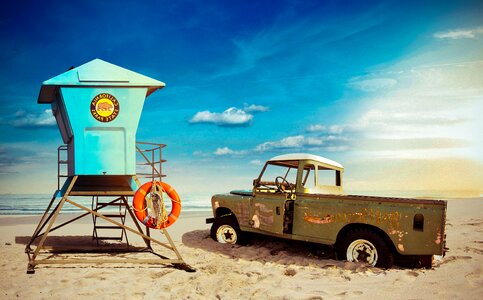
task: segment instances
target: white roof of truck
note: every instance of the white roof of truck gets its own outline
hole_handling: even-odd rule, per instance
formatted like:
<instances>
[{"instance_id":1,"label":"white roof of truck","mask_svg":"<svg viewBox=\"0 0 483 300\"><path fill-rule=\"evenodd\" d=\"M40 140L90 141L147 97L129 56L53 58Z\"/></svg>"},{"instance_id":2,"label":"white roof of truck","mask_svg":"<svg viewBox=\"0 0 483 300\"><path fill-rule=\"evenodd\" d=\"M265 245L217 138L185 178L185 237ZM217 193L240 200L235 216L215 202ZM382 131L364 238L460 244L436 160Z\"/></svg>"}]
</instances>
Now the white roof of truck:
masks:
<instances>
[{"instance_id":1,"label":"white roof of truck","mask_svg":"<svg viewBox=\"0 0 483 300\"><path fill-rule=\"evenodd\" d=\"M319 156L311 154L303 153L294 153L290 154L287 154L276 156L270 159L269 161L274 161L295 160L312 160L317 161L330 166L343 169L344 167L340 164L339 163L329 159Z\"/></svg>"}]
</instances>

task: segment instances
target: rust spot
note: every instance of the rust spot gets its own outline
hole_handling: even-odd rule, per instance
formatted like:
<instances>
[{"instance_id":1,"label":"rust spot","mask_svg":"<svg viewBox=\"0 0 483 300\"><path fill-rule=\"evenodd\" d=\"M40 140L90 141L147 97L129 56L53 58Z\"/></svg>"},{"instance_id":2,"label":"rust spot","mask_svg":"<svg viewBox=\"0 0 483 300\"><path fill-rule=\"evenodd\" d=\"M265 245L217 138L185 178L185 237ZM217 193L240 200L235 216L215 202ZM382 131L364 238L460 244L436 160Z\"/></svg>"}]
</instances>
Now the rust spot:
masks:
<instances>
[{"instance_id":1,"label":"rust spot","mask_svg":"<svg viewBox=\"0 0 483 300\"><path fill-rule=\"evenodd\" d=\"M334 222L334 217L331 215L327 215L323 218L316 216L308 216L306 213L304 216L304 220L307 222L315 224L326 224Z\"/></svg>"},{"instance_id":2,"label":"rust spot","mask_svg":"<svg viewBox=\"0 0 483 300\"><path fill-rule=\"evenodd\" d=\"M255 228L259 228L260 226L260 222L257 215L254 215L252 219L253 223L253 227Z\"/></svg>"},{"instance_id":3,"label":"rust spot","mask_svg":"<svg viewBox=\"0 0 483 300\"><path fill-rule=\"evenodd\" d=\"M249 223L250 218L249 211L249 207L248 203L244 202L240 202L242 203L238 203L233 207L233 211L237 217L238 221L240 225L248 225Z\"/></svg>"},{"instance_id":4,"label":"rust spot","mask_svg":"<svg viewBox=\"0 0 483 300\"><path fill-rule=\"evenodd\" d=\"M435 242L437 245L441 244L441 233L439 232L438 231L437 236Z\"/></svg>"},{"instance_id":5,"label":"rust spot","mask_svg":"<svg viewBox=\"0 0 483 300\"><path fill-rule=\"evenodd\" d=\"M274 213L272 209L272 208L261 203L255 203L255 215L257 215L261 226L272 226L274 223Z\"/></svg>"}]
</instances>

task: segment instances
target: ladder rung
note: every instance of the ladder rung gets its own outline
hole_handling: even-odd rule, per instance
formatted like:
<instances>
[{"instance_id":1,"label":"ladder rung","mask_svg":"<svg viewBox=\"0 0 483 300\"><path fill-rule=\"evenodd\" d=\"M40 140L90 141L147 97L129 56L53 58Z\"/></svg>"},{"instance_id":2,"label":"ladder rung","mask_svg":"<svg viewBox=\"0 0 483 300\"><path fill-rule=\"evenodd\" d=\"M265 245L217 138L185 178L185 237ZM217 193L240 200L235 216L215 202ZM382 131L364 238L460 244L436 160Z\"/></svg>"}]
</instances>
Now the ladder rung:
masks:
<instances>
[{"instance_id":1,"label":"ladder rung","mask_svg":"<svg viewBox=\"0 0 483 300\"><path fill-rule=\"evenodd\" d=\"M58 175L58 177L64 177L62 178L69 177L68 175L67 175Z\"/></svg>"},{"instance_id":2,"label":"ladder rung","mask_svg":"<svg viewBox=\"0 0 483 300\"><path fill-rule=\"evenodd\" d=\"M112 217L110 218L115 217L121 218L125 217L125 214L105 214L102 216L108 217Z\"/></svg>"},{"instance_id":3,"label":"ladder rung","mask_svg":"<svg viewBox=\"0 0 483 300\"><path fill-rule=\"evenodd\" d=\"M125 203L114 203L102 202L98 202L97 205L100 206L125 206Z\"/></svg>"},{"instance_id":4,"label":"ladder rung","mask_svg":"<svg viewBox=\"0 0 483 300\"><path fill-rule=\"evenodd\" d=\"M93 237L93 239L104 240L115 240L122 241L122 237Z\"/></svg>"},{"instance_id":5,"label":"ladder rung","mask_svg":"<svg viewBox=\"0 0 483 300\"><path fill-rule=\"evenodd\" d=\"M149 162L141 163L137 163L137 165L150 165L157 164L165 162L167 162L167 160L164 160L164 159L160 161L151 162L153 163Z\"/></svg>"},{"instance_id":6,"label":"ladder rung","mask_svg":"<svg viewBox=\"0 0 483 300\"><path fill-rule=\"evenodd\" d=\"M107 226L101 225L103 226L97 225L96 224L95 229L121 229L125 230L121 227L117 226Z\"/></svg>"},{"instance_id":7,"label":"ladder rung","mask_svg":"<svg viewBox=\"0 0 483 300\"><path fill-rule=\"evenodd\" d=\"M154 147L156 148L146 149L139 149L136 151L141 152L153 152L161 150L161 148L162 148L164 147L159 148L161 147Z\"/></svg>"},{"instance_id":8,"label":"ladder rung","mask_svg":"<svg viewBox=\"0 0 483 300\"><path fill-rule=\"evenodd\" d=\"M142 145L155 146L159 148L159 147L163 148L166 147L166 144L153 143L149 142L136 141L136 145Z\"/></svg>"},{"instance_id":9,"label":"ladder rung","mask_svg":"<svg viewBox=\"0 0 483 300\"><path fill-rule=\"evenodd\" d=\"M154 175L151 173L138 173L135 175L142 176L148 176L150 177ZM158 177L160 176L156 173L155 172L154 177ZM166 175L162 174L161 177L166 177Z\"/></svg>"},{"instance_id":10,"label":"ladder rung","mask_svg":"<svg viewBox=\"0 0 483 300\"><path fill-rule=\"evenodd\" d=\"M61 164L67 164L68 162L68 160L59 160L58 163Z\"/></svg>"}]
</instances>

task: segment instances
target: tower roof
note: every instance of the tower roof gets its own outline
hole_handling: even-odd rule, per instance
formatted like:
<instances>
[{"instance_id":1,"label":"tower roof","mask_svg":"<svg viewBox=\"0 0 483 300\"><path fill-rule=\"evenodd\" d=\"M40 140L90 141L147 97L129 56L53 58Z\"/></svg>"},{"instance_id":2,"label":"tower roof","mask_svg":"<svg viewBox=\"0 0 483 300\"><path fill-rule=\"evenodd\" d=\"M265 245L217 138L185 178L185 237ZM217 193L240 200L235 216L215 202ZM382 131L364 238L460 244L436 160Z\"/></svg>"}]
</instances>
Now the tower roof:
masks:
<instances>
[{"instance_id":1,"label":"tower roof","mask_svg":"<svg viewBox=\"0 0 483 300\"><path fill-rule=\"evenodd\" d=\"M95 87L99 86L116 87L144 87L149 88L146 97L156 90L164 87L165 83L115 65L104 61L100 59L95 59L78 67L69 70L63 73L43 82L38 99L38 103L51 103L55 98L55 92L59 87L78 86L86 86Z\"/></svg>"}]
</instances>

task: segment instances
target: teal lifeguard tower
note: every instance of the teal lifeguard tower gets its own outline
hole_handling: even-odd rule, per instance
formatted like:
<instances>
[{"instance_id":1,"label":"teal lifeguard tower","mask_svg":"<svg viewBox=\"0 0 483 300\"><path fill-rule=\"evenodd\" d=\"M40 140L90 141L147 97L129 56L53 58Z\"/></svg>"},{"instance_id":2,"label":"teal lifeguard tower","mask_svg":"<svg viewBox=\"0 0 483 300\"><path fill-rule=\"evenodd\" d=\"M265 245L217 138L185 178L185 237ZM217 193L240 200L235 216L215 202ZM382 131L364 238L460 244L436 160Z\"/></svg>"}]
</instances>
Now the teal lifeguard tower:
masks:
<instances>
[{"instance_id":1,"label":"teal lifeguard tower","mask_svg":"<svg viewBox=\"0 0 483 300\"><path fill-rule=\"evenodd\" d=\"M146 97L166 85L162 82L98 59L96 59L43 82L38 99L38 104L50 104L62 137L64 144L58 148L58 187L26 248L29 259L28 272L34 272L34 267L39 264L60 263L101 263L112 262L116 263L129 262L158 264L169 263L185 269L190 269L182 259L166 229L161 229L170 244L166 244L152 238L148 227L143 230L127 201L141 185L139 178L145 177L161 181L163 176L161 166L163 161L161 150L166 145L160 144L136 142L136 133ZM142 237L147 246L142 251L153 252L152 242L175 252L177 259L146 259L102 261L84 259L78 260L67 260L37 259L49 233L88 215L93 215L93 240L125 240L128 247L127 230ZM53 228L54 223L63 206L66 202L87 212ZM88 208L71 199L75 196L92 196L92 207ZM121 233L117 236L103 236L100 232L107 230L117 230ZM118 212L101 214L101 209L112 206L119 208ZM126 216L130 216L135 225L135 229L125 225ZM41 239L35 250L31 250L31 245L37 238ZM137 172L140 164L142 169L141 173ZM139 157L143 160L137 163ZM114 199L104 200L109 197Z\"/></svg>"}]
</instances>

